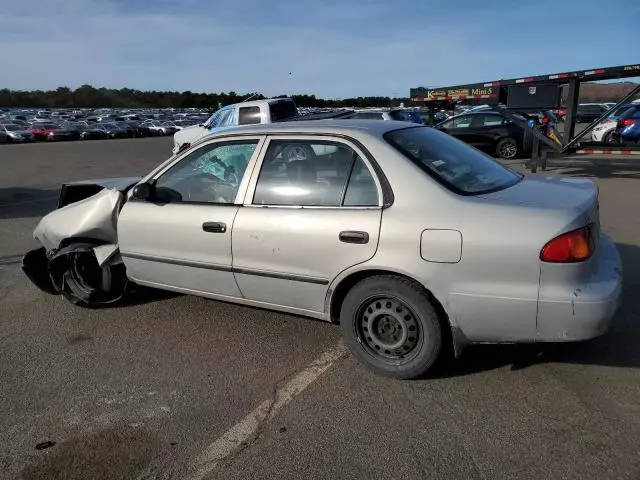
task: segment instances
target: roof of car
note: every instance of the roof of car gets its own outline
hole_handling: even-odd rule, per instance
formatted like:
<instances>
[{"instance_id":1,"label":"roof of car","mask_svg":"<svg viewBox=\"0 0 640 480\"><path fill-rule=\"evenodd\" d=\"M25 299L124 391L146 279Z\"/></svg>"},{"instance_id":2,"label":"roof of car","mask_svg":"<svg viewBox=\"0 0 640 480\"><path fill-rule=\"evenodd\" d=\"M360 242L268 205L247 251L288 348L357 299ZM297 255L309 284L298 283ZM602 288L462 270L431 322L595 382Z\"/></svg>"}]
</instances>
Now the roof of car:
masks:
<instances>
[{"instance_id":1,"label":"roof of car","mask_svg":"<svg viewBox=\"0 0 640 480\"><path fill-rule=\"evenodd\" d=\"M375 135L381 135L389 131L419 125L407 122L370 120L350 119L346 120L336 119L325 119L321 120L297 121L249 125L237 127L209 135L211 136L227 135L233 133L244 134L260 134L260 135L272 133L280 134L285 133L314 133L319 132L331 134L345 134L365 131Z\"/></svg>"}]
</instances>

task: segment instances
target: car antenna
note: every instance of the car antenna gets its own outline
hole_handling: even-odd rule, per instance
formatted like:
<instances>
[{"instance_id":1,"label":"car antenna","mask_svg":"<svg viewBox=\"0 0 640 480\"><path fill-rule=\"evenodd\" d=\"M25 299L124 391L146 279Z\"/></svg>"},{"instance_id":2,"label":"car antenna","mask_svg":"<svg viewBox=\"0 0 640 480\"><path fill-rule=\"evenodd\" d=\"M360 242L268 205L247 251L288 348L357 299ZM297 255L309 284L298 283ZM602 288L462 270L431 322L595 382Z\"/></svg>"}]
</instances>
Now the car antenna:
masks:
<instances>
[{"instance_id":1,"label":"car antenna","mask_svg":"<svg viewBox=\"0 0 640 480\"><path fill-rule=\"evenodd\" d=\"M246 99L242 100L242 102L246 102L252 98L258 95L258 92L254 92L256 93L253 93L248 97Z\"/></svg>"}]
</instances>

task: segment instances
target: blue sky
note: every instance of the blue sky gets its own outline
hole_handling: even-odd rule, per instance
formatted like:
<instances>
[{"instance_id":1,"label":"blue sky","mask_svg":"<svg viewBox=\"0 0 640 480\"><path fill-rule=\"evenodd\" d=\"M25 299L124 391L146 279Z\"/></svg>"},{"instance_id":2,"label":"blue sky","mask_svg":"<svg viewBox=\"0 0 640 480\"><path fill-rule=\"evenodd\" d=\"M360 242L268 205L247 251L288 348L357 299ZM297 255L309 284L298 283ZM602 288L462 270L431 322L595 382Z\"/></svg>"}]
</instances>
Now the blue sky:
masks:
<instances>
[{"instance_id":1,"label":"blue sky","mask_svg":"<svg viewBox=\"0 0 640 480\"><path fill-rule=\"evenodd\" d=\"M408 96L409 88L417 86L442 86L569 70L640 62L640 0L447 0L325 0L319 1L255 0L39 0L0 0L0 88L25 89L48 89L64 85L73 88L86 83L97 86L163 90L190 90L196 92L259 91L267 95L286 93L312 93L327 98L373 95Z\"/></svg>"}]
</instances>

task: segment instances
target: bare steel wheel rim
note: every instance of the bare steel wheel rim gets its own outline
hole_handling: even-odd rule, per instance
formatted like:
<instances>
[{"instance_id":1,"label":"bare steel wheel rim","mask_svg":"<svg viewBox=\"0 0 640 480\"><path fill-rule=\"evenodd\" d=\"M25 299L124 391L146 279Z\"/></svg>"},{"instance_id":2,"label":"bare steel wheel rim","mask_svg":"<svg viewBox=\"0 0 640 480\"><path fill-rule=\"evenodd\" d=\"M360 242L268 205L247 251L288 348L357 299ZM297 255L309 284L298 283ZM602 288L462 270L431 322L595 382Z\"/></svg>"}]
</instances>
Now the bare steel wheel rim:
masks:
<instances>
[{"instance_id":1,"label":"bare steel wheel rim","mask_svg":"<svg viewBox=\"0 0 640 480\"><path fill-rule=\"evenodd\" d=\"M511 141L503 143L500 147L500 153L503 158L514 158L517 152L517 148L515 142Z\"/></svg>"},{"instance_id":2,"label":"bare steel wheel rim","mask_svg":"<svg viewBox=\"0 0 640 480\"><path fill-rule=\"evenodd\" d=\"M418 353L419 345L423 340L420 325L415 314L405 303L394 297L382 296L366 300L361 306L356 317L356 333L360 342L369 354L387 363L395 365L408 362Z\"/></svg>"}]
</instances>

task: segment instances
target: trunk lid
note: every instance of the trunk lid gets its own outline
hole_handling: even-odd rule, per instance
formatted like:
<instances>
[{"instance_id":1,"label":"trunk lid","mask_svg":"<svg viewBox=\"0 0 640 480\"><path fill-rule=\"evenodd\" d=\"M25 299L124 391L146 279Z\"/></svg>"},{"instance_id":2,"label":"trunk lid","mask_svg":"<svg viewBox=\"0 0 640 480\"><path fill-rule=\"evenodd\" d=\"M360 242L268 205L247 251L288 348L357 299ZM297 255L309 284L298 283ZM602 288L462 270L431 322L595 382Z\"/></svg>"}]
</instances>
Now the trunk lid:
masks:
<instances>
[{"instance_id":1,"label":"trunk lid","mask_svg":"<svg viewBox=\"0 0 640 480\"><path fill-rule=\"evenodd\" d=\"M598 188L595 183L587 179L545 176L537 175L526 175L520 182L504 190L478 196L478 198L508 206L520 206L528 208L557 211L563 211L571 214L572 221L567 224L566 231L593 223L595 238L599 236L600 230Z\"/></svg>"}]
</instances>

